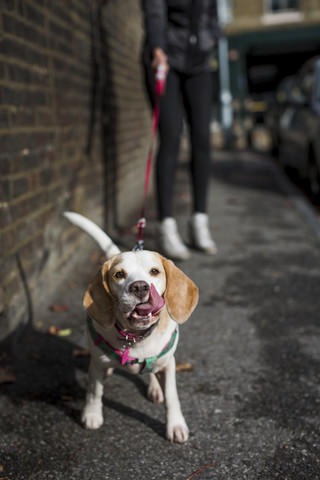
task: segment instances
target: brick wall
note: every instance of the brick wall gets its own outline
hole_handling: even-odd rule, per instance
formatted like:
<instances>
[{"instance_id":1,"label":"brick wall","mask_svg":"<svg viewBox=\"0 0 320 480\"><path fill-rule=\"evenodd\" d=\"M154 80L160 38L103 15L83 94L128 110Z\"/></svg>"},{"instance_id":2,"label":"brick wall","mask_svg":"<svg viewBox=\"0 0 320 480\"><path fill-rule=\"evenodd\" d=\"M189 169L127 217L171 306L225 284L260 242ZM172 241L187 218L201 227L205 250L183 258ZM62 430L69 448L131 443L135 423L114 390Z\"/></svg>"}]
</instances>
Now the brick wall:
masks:
<instances>
[{"instance_id":1,"label":"brick wall","mask_svg":"<svg viewBox=\"0 0 320 480\"><path fill-rule=\"evenodd\" d=\"M3 0L0 9L0 242L0 338L12 330L22 321L26 321L37 299L48 293L61 274L75 259L75 254L89 249L93 244L68 224L61 215L64 210L73 210L88 216L106 228L130 226L137 220L132 215L141 200L142 178L145 166L150 128L150 113L146 101L140 64L140 47L142 35L142 26L139 0L109 0L99 9L96 2L87 0Z\"/></svg>"}]
</instances>

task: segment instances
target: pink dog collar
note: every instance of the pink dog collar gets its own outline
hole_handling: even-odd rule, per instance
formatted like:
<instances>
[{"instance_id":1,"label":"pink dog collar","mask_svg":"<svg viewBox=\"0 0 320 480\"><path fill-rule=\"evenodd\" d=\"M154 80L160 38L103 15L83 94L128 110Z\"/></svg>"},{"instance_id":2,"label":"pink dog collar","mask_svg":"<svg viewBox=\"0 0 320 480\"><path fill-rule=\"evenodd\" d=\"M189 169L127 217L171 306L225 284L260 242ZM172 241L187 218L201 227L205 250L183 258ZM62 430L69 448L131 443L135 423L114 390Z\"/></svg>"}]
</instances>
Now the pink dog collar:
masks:
<instances>
[{"instance_id":1,"label":"pink dog collar","mask_svg":"<svg viewBox=\"0 0 320 480\"><path fill-rule=\"evenodd\" d=\"M136 364L142 365L139 374L147 373L151 373L156 364L158 359L171 350L175 343L177 336L177 329L174 330L169 341L168 342L157 356L149 357L142 361L140 361L136 358L129 356L130 343L123 352L115 348L104 339L95 329L91 318L87 315L87 323L89 332L94 343L97 346L107 355L115 359L124 366L132 366ZM116 324L117 331L129 338L129 334L132 339L131 343L135 343L138 337L141 340L150 334L157 324L155 324L142 336L138 336L132 335L127 332L123 332ZM125 337L123 341L127 341Z\"/></svg>"}]
</instances>

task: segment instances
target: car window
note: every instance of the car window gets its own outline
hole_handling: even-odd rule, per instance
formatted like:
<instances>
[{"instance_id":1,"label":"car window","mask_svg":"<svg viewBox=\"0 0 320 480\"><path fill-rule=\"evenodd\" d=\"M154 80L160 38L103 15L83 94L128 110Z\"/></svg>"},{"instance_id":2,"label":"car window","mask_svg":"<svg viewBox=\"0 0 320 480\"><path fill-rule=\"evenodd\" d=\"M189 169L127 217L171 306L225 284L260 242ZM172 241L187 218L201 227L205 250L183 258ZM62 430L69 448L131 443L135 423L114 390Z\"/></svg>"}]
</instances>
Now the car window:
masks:
<instances>
[{"instance_id":1,"label":"car window","mask_svg":"<svg viewBox=\"0 0 320 480\"><path fill-rule=\"evenodd\" d=\"M292 82L289 82L288 95L287 95L289 103L295 105L306 105L313 106L317 105L320 113L320 57L314 57L305 63L295 76L288 77L287 81L290 77ZM279 97L277 101L281 101Z\"/></svg>"}]
</instances>

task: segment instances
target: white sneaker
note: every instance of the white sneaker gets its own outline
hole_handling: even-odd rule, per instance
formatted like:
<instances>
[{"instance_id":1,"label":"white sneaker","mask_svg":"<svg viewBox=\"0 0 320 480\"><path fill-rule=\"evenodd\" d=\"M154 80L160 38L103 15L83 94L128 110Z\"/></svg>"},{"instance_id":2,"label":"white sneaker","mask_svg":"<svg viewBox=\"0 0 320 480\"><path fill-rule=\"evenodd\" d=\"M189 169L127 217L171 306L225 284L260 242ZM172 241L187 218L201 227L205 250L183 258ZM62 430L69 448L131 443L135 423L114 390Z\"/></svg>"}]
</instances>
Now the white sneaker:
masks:
<instances>
[{"instance_id":1,"label":"white sneaker","mask_svg":"<svg viewBox=\"0 0 320 480\"><path fill-rule=\"evenodd\" d=\"M208 255L212 255L217 253L217 247L214 241L211 236L209 228L209 222L208 215L204 213L194 213L192 216L189 226L190 226L190 233L192 244L194 247L201 250Z\"/></svg>"},{"instance_id":2,"label":"white sneaker","mask_svg":"<svg viewBox=\"0 0 320 480\"><path fill-rule=\"evenodd\" d=\"M167 217L162 220L160 227L160 238L162 250L164 251L164 254L173 259L178 259L178 260L191 258L189 257L191 256L190 252L183 242L178 232L177 224L175 219L171 217Z\"/></svg>"}]
</instances>

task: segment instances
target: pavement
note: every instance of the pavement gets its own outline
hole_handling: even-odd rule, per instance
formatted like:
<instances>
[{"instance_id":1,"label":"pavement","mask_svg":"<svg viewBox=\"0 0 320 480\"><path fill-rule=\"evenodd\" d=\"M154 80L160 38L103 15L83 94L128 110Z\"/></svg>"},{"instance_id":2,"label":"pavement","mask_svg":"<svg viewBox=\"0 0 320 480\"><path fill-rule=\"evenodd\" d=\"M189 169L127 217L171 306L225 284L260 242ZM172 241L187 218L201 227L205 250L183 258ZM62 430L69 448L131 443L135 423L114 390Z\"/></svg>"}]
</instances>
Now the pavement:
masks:
<instances>
[{"instance_id":1,"label":"pavement","mask_svg":"<svg viewBox=\"0 0 320 480\"><path fill-rule=\"evenodd\" d=\"M191 368L177 372L178 389L183 412L191 432L189 440L184 444L171 444L165 438L165 406L151 404L146 398L146 378L117 372L107 381L104 397L104 425L97 431L86 431L81 426L80 413L84 400L89 358L87 354L84 332L85 316L82 306L83 292L98 267L100 253L93 243L90 257L80 258L75 270L52 291L51 301L34 310L31 323L20 328L1 344L1 365L2 383L6 373L8 382L0 384L0 480L80 480L141 480L205 480L320 480L320 423L319 419L320 339L319 315L320 299L320 230L318 216L267 155L244 151L216 151L210 181L210 212L212 232L219 249L216 256L208 257L194 250L190 260L179 263L179 267L196 282L200 291L199 305L189 321L182 326L176 360L183 365L191 363ZM183 162L180 167L175 204L176 214L183 236L187 236L187 220L190 204L188 168ZM158 249L154 206L150 203L145 238L145 249ZM132 248L135 238L130 232L115 240L123 248Z\"/></svg>"}]
</instances>

